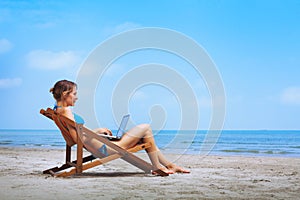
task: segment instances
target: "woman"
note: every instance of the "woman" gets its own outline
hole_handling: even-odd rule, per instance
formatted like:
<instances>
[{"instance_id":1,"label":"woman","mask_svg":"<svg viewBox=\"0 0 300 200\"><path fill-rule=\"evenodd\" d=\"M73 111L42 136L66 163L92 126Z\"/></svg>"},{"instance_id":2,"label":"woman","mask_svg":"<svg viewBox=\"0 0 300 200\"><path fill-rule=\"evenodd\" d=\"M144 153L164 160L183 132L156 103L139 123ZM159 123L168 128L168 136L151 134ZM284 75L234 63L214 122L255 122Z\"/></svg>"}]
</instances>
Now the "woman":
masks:
<instances>
[{"instance_id":1,"label":"woman","mask_svg":"<svg viewBox=\"0 0 300 200\"><path fill-rule=\"evenodd\" d=\"M169 174L177 173L189 173L190 171L182 168L168 161L160 151L156 145L154 139L151 128L148 124L141 124L127 131L120 140L112 142L121 147L125 149L129 149L133 147L142 140L144 142L148 142L152 144L151 147L147 148L146 150L152 164L155 168L160 169L165 172ZM66 80L61 80L56 83L53 88L50 89L50 91L53 95L56 101L55 111L70 119L76 121L79 115L74 114L69 106L74 106L77 100L77 85L73 82ZM93 154L99 150L103 149L104 144L98 141L99 140L95 140L84 144L89 146ZM110 130L106 128L100 128L93 130L99 134L112 134ZM78 141L77 140L76 130L72 127L68 127L71 135L74 141ZM107 150L108 154L114 151L108 148Z\"/></svg>"}]
</instances>

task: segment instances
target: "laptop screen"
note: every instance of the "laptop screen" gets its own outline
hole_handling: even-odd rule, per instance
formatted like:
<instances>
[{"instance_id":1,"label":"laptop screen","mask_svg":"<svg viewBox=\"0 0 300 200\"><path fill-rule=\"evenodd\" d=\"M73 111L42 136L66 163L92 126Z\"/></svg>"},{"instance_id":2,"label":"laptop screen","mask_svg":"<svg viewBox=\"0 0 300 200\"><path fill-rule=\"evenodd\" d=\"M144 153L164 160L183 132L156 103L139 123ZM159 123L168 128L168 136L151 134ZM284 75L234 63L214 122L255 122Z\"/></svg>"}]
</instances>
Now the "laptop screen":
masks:
<instances>
[{"instance_id":1,"label":"laptop screen","mask_svg":"<svg viewBox=\"0 0 300 200\"><path fill-rule=\"evenodd\" d=\"M127 115L123 116L122 120L117 133L116 136L119 138L121 138L125 132L126 131L126 127L130 116L128 113Z\"/></svg>"}]
</instances>

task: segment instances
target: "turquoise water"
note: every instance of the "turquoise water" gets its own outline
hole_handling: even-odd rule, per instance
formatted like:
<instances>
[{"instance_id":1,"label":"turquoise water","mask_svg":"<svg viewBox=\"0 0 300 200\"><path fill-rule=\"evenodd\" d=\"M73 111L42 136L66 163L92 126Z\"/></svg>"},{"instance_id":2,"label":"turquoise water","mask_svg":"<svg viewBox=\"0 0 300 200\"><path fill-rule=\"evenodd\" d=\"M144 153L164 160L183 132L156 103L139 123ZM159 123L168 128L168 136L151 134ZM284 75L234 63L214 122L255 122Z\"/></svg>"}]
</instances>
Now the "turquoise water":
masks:
<instances>
[{"instance_id":1,"label":"turquoise water","mask_svg":"<svg viewBox=\"0 0 300 200\"><path fill-rule=\"evenodd\" d=\"M270 131L263 130L257 131L249 131L244 130L238 131L226 130L221 132L220 136L219 136L213 132L202 131L185 131L165 130L154 133L157 145L162 149L170 153L199 154L220 155L237 155L279 157L300 157L300 131L290 131L286 130ZM65 146L64 140L59 131L55 130L0 130L0 147L26 147L30 148L34 147L41 148L64 148Z\"/></svg>"}]
</instances>

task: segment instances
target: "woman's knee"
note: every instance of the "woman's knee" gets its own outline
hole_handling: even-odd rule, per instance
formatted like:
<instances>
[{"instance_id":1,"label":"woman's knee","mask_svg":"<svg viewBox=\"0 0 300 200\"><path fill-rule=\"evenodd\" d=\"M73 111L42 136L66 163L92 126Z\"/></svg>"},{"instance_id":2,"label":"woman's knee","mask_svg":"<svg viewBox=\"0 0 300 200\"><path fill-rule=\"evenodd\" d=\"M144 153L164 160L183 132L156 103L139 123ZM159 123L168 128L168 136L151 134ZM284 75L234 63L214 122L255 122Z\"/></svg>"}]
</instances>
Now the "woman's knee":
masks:
<instances>
[{"instance_id":1,"label":"woman's knee","mask_svg":"<svg viewBox=\"0 0 300 200\"><path fill-rule=\"evenodd\" d=\"M152 131L151 128L150 124L138 124L140 125L136 126L144 132L146 132L150 131L151 132Z\"/></svg>"}]
</instances>

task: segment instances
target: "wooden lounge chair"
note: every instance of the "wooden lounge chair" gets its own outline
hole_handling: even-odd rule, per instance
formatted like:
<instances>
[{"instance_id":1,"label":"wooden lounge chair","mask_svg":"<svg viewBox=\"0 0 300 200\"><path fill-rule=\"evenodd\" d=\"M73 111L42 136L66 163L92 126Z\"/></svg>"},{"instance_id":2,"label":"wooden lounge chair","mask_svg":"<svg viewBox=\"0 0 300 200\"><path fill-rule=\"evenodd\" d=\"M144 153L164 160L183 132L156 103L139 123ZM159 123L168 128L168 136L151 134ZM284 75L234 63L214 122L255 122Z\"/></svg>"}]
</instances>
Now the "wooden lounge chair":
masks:
<instances>
[{"instance_id":1,"label":"wooden lounge chair","mask_svg":"<svg viewBox=\"0 0 300 200\"><path fill-rule=\"evenodd\" d=\"M65 177L76 174L81 174L83 171L91 168L108 162L116 159L120 158L137 167L144 171L146 173L150 173L155 170L158 175L164 176L168 176L168 174L158 169L156 169L149 163L141 159L132 153L152 147L150 143L145 143L139 144L134 147L130 149L126 150L118 146L111 142L106 138L100 135L95 133L91 130L87 128L82 124L79 124L72 120L68 118L61 115L52 109L48 108L47 110L40 109L40 113L49 118L53 120L60 130L66 142L66 159L65 163L61 166L48 169L42 172L45 174L50 174L56 177ZM103 143L107 146L116 151L116 153L106 156L103 154L101 158L97 158L92 155L83 157L83 149L85 148L81 138L83 133L98 140ZM67 128L66 129L67 125L75 128L77 136L77 141L73 141L73 140ZM77 144L77 150L76 154L77 160L71 162L71 148Z\"/></svg>"}]
</instances>

